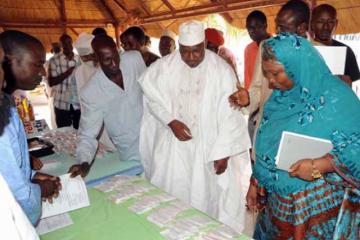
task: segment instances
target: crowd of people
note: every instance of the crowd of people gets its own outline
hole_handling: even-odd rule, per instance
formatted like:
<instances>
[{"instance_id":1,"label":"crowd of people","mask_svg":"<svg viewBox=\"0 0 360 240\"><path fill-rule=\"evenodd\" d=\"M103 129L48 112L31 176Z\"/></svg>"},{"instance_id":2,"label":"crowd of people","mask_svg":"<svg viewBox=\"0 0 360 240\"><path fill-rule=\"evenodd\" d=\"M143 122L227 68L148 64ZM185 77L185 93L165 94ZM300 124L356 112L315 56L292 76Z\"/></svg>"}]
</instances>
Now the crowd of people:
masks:
<instances>
[{"instance_id":1,"label":"crowd of people","mask_svg":"<svg viewBox=\"0 0 360 240\"><path fill-rule=\"evenodd\" d=\"M0 33L0 86L0 190L6 197L1 205L0 214L17 240L26 235L29 239L36 239L36 233L32 229L39 221L42 200L52 202L62 189L60 179L35 169L33 162L39 160L29 155L26 135L11 95L16 89L33 90L45 77L51 89L50 99L53 105L57 128L71 126L78 130L76 157L77 163L70 167L71 176L86 176L91 170L100 141L113 145L119 154L120 160L141 160L145 177L153 184L239 232L243 231L246 209L258 213L253 239L360 239L360 101L349 86L360 77L359 67L351 47L332 39L338 21L336 9L327 3L317 6L311 12L307 3L300 0L290 0L282 6L275 18L276 32L273 36L268 32L266 15L258 10L251 12L246 18L246 27L252 42L245 49L244 79L239 79L234 55L226 48L223 33L215 28L205 28L201 22L191 20L180 25L178 36L168 28L162 33L159 44L160 57L150 51L147 45L150 41L141 27L131 26L119 36L122 48L118 48L114 40L100 27L90 33L81 33L74 43L69 35L63 34L59 39L61 44L53 44L53 55L45 72L45 48L39 40L24 32L9 30ZM276 159L281 137L284 131L330 140L334 148L319 158L300 159L286 171L277 169ZM345 46L347 50L344 75L333 75L315 47L316 45ZM247 108L250 113L247 121L243 114L241 108ZM12 226L20 223L21 227L16 232ZM176 50L176 40L180 46Z\"/></svg>"}]
</instances>

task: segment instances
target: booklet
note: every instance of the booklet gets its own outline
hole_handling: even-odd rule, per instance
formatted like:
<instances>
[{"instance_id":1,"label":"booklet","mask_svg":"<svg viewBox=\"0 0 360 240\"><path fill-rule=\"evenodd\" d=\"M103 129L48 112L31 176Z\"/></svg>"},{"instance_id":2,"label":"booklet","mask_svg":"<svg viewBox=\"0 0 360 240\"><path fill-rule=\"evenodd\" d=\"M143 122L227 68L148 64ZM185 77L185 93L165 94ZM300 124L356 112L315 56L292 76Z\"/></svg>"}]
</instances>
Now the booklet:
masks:
<instances>
[{"instance_id":1,"label":"booklet","mask_svg":"<svg viewBox=\"0 0 360 240\"><path fill-rule=\"evenodd\" d=\"M90 204L85 183L81 176L78 176L74 178L70 178L70 174L66 174L60 176L62 187L62 189L59 194L57 198L53 199L53 203L43 202L42 207L42 212L41 219L68 212L70 211L89 206Z\"/></svg>"},{"instance_id":2,"label":"booklet","mask_svg":"<svg viewBox=\"0 0 360 240\"><path fill-rule=\"evenodd\" d=\"M326 46L315 46L316 50L317 49L324 59L332 74L337 75L344 75L345 68L346 54L346 47Z\"/></svg>"},{"instance_id":3,"label":"booklet","mask_svg":"<svg viewBox=\"0 0 360 240\"><path fill-rule=\"evenodd\" d=\"M283 131L278 151L276 158L276 162L277 168L283 170L287 171L291 166L299 160L310 158L317 158L322 156L328 153L332 150L333 146L330 140L319 138L298 134L291 132Z\"/></svg>"}]
</instances>

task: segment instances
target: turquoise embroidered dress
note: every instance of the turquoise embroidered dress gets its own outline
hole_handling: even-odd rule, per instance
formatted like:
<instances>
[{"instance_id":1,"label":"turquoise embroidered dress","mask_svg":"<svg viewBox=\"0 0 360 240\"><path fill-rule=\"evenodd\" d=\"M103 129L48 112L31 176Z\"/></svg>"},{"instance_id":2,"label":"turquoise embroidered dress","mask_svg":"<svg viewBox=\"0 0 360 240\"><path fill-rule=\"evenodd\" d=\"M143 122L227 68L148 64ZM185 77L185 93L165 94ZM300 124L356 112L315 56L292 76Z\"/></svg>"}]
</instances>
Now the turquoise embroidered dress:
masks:
<instances>
[{"instance_id":1,"label":"turquoise embroidered dress","mask_svg":"<svg viewBox=\"0 0 360 240\"><path fill-rule=\"evenodd\" d=\"M308 40L295 35L287 34L281 34L265 41L265 45L270 46L277 59L285 68L287 75L294 83L294 87L286 91L274 90L265 105L263 116L258 131L255 145L256 153L256 160L253 169L253 175L258 181L260 186L265 188L267 193L267 202L265 210L260 214L254 235L254 239L359 239L360 209L360 101L348 86L332 75L322 58ZM276 169L275 159L278 149L282 131L288 131L331 140L334 146L331 152L334 158L333 164L335 172L327 174L323 178L310 182L290 177L286 171Z\"/></svg>"}]
</instances>

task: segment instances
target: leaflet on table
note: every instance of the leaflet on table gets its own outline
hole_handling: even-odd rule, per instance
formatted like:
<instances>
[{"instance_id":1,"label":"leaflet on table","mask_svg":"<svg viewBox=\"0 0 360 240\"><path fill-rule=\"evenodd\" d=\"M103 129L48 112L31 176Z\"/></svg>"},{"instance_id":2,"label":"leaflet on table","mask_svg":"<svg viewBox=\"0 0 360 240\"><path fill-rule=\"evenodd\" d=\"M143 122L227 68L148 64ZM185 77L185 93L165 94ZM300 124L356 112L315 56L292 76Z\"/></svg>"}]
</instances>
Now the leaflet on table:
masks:
<instances>
[{"instance_id":1,"label":"leaflet on table","mask_svg":"<svg viewBox=\"0 0 360 240\"><path fill-rule=\"evenodd\" d=\"M325 139L317 138L305 135L298 134L291 132L283 131L278 151L276 158L276 162L277 168L283 170L287 171L291 166L299 160L303 159L312 158L316 158L321 157L332 150L333 146L330 140Z\"/></svg>"},{"instance_id":2,"label":"leaflet on table","mask_svg":"<svg viewBox=\"0 0 360 240\"><path fill-rule=\"evenodd\" d=\"M74 223L73 222L69 214L67 213L63 213L65 214L61 214L46 218L41 219L36 227L36 230L39 235L41 235L60 229L70 225Z\"/></svg>"},{"instance_id":3,"label":"leaflet on table","mask_svg":"<svg viewBox=\"0 0 360 240\"><path fill-rule=\"evenodd\" d=\"M153 209L157 207L162 203L164 203L175 199L174 197L166 193L159 193L161 194L148 195L144 196L136 201L129 209L134 212L138 214L142 214Z\"/></svg>"},{"instance_id":4,"label":"leaflet on table","mask_svg":"<svg viewBox=\"0 0 360 240\"><path fill-rule=\"evenodd\" d=\"M42 172L47 173L56 169L57 169L61 166L61 162L59 160L53 159L45 159L47 160L42 160L43 165L41 169Z\"/></svg>"},{"instance_id":5,"label":"leaflet on table","mask_svg":"<svg viewBox=\"0 0 360 240\"><path fill-rule=\"evenodd\" d=\"M62 190L60 192L59 196L51 203L47 202L43 202L42 207L42 214L41 218L44 218L60 214L71 211L77 209L89 206L90 204L85 183L81 176L78 176L74 178L70 178L70 174L67 174L60 176L62 186Z\"/></svg>"},{"instance_id":6,"label":"leaflet on table","mask_svg":"<svg viewBox=\"0 0 360 240\"><path fill-rule=\"evenodd\" d=\"M344 75L345 68L346 54L346 47L323 46L315 46L315 47L319 52L322 56L326 63L332 74L337 75Z\"/></svg>"}]
</instances>

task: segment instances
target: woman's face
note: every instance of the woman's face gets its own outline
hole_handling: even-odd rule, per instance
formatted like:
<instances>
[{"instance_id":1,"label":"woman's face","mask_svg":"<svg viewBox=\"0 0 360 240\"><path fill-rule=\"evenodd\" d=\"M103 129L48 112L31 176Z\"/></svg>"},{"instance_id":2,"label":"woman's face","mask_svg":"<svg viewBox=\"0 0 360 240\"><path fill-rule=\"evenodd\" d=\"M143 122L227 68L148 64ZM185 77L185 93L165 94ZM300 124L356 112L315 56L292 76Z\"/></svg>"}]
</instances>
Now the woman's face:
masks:
<instances>
[{"instance_id":1,"label":"woman's face","mask_svg":"<svg viewBox=\"0 0 360 240\"><path fill-rule=\"evenodd\" d=\"M279 90L284 91L291 89L294 85L294 84L288 77L286 73L283 65L275 60L270 60L264 61L263 59L262 64L262 68L264 76L268 79L270 89L275 89Z\"/></svg>"}]
</instances>

